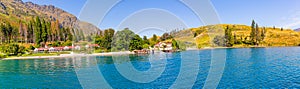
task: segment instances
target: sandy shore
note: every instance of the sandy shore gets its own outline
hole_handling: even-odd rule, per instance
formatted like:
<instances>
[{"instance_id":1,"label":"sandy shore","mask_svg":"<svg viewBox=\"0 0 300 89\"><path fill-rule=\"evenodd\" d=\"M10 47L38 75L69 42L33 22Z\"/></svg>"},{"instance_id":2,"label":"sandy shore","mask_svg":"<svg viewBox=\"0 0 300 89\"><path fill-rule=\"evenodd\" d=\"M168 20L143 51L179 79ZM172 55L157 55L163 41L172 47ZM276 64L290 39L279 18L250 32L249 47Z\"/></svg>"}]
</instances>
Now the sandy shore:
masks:
<instances>
[{"instance_id":1,"label":"sandy shore","mask_svg":"<svg viewBox=\"0 0 300 89\"><path fill-rule=\"evenodd\" d=\"M57 58L68 58L77 57L92 56L106 56L121 55L125 55L134 54L133 52L125 51L123 52L116 52L102 53L86 54L62 54L58 56L36 56L20 57L15 57L0 59L1 60L7 60L22 59L42 59Z\"/></svg>"}]
</instances>

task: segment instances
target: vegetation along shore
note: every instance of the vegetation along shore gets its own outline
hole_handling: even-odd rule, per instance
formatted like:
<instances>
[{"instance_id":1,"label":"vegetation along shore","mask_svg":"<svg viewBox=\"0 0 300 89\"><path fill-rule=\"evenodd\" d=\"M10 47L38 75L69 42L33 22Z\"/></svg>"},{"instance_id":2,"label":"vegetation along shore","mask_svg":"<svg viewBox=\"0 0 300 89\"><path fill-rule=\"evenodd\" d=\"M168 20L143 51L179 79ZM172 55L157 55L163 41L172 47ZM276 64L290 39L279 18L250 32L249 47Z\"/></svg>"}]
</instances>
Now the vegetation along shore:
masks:
<instances>
[{"instance_id":1,"label":"vegetation along shore","mask_svg":"<svg viewBox=\"0 0 300 89\"><path fill-rule=\"evenodd\" d=\"M231 47L235 48L252 47L266 47L289 46L299 46L300 42L300 33L291 29L287 29L275 26L271 27L259 26L259 24L253 20L250 26L237 24L220 24L204 26L179 30L172 30L161 35L153 34L153 37L141 36L135 33L128 28L120 29L116 30L112 28L101 30L89 23L80 21L77 17L63 10L50 5L39 5L28 2L23 2L20 0L9 0L1 2L0 15L0 58L13 59L21 57L25 58L64 57L63 55L80 54L97 55L97 53L103 53L101 55L107 55L111 52L117 52L128 51L138 53L170 52L174 52L186 50L204 49L211 48L218 48Z\"/></svg>"}]
</instances>

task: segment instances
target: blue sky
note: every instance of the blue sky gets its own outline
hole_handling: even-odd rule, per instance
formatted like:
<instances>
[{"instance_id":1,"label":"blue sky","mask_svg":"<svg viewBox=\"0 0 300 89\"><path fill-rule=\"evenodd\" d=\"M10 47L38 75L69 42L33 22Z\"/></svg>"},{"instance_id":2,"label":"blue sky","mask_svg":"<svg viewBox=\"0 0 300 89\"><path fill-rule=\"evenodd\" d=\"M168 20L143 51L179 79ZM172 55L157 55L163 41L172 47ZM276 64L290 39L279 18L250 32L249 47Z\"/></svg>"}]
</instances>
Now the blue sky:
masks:
<instances>
[{"instance_id":1,"label":"blue sky","mask_svg":"<svg viewBox=\"0 0 300 89\"><path fill-rule=\"evenodd\" d=\"M211 1L215 8L219 16L222 23L235 24L243 24L250 25L252 19L256 20L261 26L273 26L280 27L296 29L294 28L300 28L300 0L211 0ZM124 0L118 4L114 7L112 9L107 15L103 21L103 23L97 26L101 29L112 28L116 28L124 19L125 18L135 12L143 9L152 8L158 8L163 9L170 12L178 17L186 23L188 27L198 27L204 25L198 20L196 15L187 7L178 2L178 0ZM44 5L44 4L48 5L50 4L63 9L70 13L76 15L74 16L79 16L82 8L85 4L86 0L22 0L25 1L31 1L38 4ZM101 5L101 3L98 4Z\"/></svg>"}]
</instances>

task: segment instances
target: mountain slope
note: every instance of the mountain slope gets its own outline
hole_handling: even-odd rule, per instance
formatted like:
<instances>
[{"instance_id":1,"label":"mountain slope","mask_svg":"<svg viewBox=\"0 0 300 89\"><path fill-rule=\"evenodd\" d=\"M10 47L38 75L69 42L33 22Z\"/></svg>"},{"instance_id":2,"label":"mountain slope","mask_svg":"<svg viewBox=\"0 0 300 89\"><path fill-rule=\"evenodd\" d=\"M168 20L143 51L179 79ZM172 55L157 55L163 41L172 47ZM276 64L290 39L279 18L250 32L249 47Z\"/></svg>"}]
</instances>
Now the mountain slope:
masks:
<instances>
[{"instance_id":1,"label":"mountain slope","mask_svg":"<svg viewBox=\"0 0 300 89\"><path fill-rule=\"evenodd\" d=\"M81 21L75 16L63 10L52 5L41 5L35 4L31 2L24 2L21 0L0 0L0 18L1 20L5 20L17 24L17 22L21 20L22 21L25 23L25 22L30 20L33 17L38 16L45 19L49 21L54 21L58 20L60 24L64 27L67 27L75 29L81 30L87 34L92 32L95 31L100 30L95 26L89 23Z\"/></svg>"},{"instance_id":2,"label":"mountain slope","mask_svg":"<svg viewBox=\"0 0 300 89\"><path fill-rule=\"evenodd\" d=\"M235 34L237 40L242 40L240 41L246 42L250 40L251 27L246 25L223 24L220 24L216 25L211 25L194 28L189 29L180 31L175 34L174 36L176 39L177 40L187 42L192 42L196 44L198 48L209 47L214 47L217 45L213 43L213 39L214 39L216 35L224 35L224 31L227 26L233 29L232 34ZM265 27L266 31L266 36L264 40L260 43L260 46L298 46L300 43L300 33L290 29L285 29L281 30L281 28ZM245 47L250 46L252 45L245 44L241 43L243 44L235 44L234 47ZM187 33L188 31L190 35L185 35L187 36L181 35L183 36L177 36L176 34L182 34ZM264 27L260 27L261 30ZM193 34L195 36L190 36Z\"/></svg>"}]
</instances>

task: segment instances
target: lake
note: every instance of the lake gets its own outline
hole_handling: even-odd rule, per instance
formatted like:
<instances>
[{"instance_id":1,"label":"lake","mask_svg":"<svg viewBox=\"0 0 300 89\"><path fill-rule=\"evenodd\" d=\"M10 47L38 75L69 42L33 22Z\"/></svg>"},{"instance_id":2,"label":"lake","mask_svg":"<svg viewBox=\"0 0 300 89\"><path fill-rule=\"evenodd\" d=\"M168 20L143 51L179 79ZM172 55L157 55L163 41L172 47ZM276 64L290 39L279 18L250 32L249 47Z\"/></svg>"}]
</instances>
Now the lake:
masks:
<instances>
[{"instance_id":1,"label":"lake","mask_svg":"<svg viewBox=\"0 0 300 89\"><path fill-rule=\"evenodd\" d=\"M300 47L284 47L282 48L247 48L225 49L214 49L191 51L187 51L175 53L162 53L147 55L108 56L86 57L79 57L60 59L43 59L21 60L0 60L0 88L94 88L98 87L103 88L203 88L201 87L210 88L300 88Z\"/></svg>"}]
</instances>

